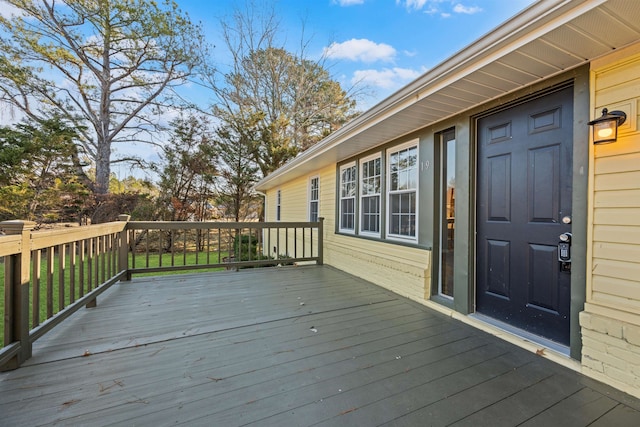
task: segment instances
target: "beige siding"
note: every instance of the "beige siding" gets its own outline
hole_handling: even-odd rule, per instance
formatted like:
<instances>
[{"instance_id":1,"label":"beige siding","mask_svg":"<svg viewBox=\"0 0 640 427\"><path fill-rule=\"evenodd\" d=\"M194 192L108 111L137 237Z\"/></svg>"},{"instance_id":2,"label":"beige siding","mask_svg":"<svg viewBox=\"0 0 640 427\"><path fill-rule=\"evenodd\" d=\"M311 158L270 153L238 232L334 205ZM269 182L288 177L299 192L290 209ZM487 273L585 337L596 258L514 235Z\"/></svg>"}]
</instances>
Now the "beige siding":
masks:
<instances>
[{"instance_id":1,"label":"beige siding","mask_svg":"<svg viewBox=\"0 0 640 427\"><path fill-rule=\"evenodd\" d=\"M425 300L425 290L430 282L430 251L410 248L388 243L371 241L347 236L335 235L330 238L325 247L325 262L347 272L363 278L416 301Z\"/></svg>"},{"instance_id":2,"label":"beige siding","mask_svg":"<svg viewBox=\"0 0 640 427\"><path fill-rule=\"evenodd\" d=\"M640 133L638 129L638 104L640 100L640 52L629 55L614 55L609 63L605 59L595 63L592 72L594 95L594 117L602 108L621 109L627 113L629 120L621 127L618 142L594 147L591 240L591 279L586 301L640 314L640 261Z\"/></svg>"},{"instance_id":3,"label":"beige siding","mask_svg":"<svg viewBox=\"0 0 640 427\"><path fill-rule=\"evenodd\" d=\"M337 268L372 282L402 295L418 301L424 300L431 280L430 275L430 251L412 248L396 244L342 235L335 233L336 185L336 165L334 164L310 175L293 181L278 188L282 191L282 221L306 221L308 217L307 209L308 199L307 191L309 178L313 176L320 176L320 216L325 218L324 225L324 262ZM275 196L277 188L268 191L268 221L275 217Z\"/></svg>"},{"instance_id":4,"label":"beige siding","mask_svg":"<svg viewBox=\"0 0 640 427\"><path fill-rule=\"evenodd\" d=\"M276 221L277 191L281 190L281 221L285 222L300 221L308 221L308 195L309 177L319 175L314 174L307 177L301 178L271 190L267 192L267 221ZM308 230L303 234L299 229L295 234L291 231L282 230L278 233L274 230L264 236L265 246L269 247L269 252L271 256L275 255L297 257L317 256L317 250L313 248L318 237ZM320 183L321 200L323 196L323 181L321 176ZM280 249L278 254L273 253L273 246L278 246ZM322 209L322 199L320 202L320 216L323 216Z\"/></svg>"},{"instance_id":5,"label":"beige siding","mask_svg":"<svg viewBox=\"0 0 640 427\"><path fill-rule=\"evenodd\" d=\"M620 127L618 142L594 147L591 166L589 241L587 267L587 290L585 311L580 315L583 341L582 358L583 372L640 397L640 134L637 123L640 99L640 44L617 52L592 64L592 104L594 117L600 116L602 108L625 111L628 117L627 122Z\"/></svg>"}]
</instances>

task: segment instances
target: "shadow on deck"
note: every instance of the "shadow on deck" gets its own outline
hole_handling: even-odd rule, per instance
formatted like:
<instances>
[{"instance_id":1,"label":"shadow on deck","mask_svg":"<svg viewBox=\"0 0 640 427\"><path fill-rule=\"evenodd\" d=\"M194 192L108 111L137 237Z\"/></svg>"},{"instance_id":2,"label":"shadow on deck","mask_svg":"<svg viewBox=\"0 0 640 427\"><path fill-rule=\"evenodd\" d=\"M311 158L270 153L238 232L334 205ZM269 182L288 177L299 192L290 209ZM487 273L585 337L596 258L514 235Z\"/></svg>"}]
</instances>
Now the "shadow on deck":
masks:
<instances>
[{"instance_id":1,"label":"shadow on deck","mask_svg":"<svg viewBox=\"0 0 640 427\"><path fill-rule=\"evenodd\" d=\"M417 425L496 426L534 425L593 426L640 426L640 404L638 400L478 330L331 267L308 266L141 278L115 286L100 297L97 308L81 310L34 344L34 357L17 370L0 374L0 426L75 425L165 425L174 424L227 426L253 424L262 426L327 425L371 426L376 425L413 426Z\"/></svg>"}]
</instances>

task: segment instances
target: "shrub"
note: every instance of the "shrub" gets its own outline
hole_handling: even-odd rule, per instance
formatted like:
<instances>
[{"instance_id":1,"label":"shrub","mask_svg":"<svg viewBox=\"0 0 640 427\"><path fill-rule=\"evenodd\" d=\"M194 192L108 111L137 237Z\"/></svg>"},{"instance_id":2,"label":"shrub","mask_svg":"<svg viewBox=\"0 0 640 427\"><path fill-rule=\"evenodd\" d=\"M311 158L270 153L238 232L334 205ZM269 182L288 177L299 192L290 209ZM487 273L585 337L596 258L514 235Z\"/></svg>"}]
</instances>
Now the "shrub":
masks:
<instances>
[{"instance_id":1,"label":"shrub","mask_svg":"<svg viewBox=\"0 0 640 427\"><path fill-rule=\"evenodd\" d=\"M235 259L241 261L257 260L258 258L258 240L256 236L250 235L237 235L234 239L234 249ZM259 259L269 259L265 256L261 256Z\"/></svg>"}]
</instances>

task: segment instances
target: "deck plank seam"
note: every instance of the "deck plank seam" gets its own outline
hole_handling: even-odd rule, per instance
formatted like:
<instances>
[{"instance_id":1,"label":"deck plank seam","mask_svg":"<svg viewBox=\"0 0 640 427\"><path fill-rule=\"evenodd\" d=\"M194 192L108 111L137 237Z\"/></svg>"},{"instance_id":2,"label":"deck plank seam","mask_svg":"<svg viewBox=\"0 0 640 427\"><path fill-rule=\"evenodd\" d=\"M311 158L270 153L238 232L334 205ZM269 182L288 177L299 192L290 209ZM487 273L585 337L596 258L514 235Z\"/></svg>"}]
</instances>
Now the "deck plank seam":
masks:
<instances>
[{"instance_id":1,"label":"deck plank seam","mask_svg":"<svg viewBox=\"0 0 640 427\"><path fill-rule=\"evenodd\" d=\"M290 316L232 327L180 336L176 336L165 339L149 341L142 344L128 345L119 348L97 351L95 353L85 354L44 361L31 364L28 366L36 366L43 365L60 361L64 361L87 357L100 354L107 354L142 346L155 345L163 343L185 339L195 337L225 332L251 327L270 324L276 322L289 320L293 319L296 320L315 315L332 313L349 310L356 308L371 306L395 301L398 298L372 302L345 307L302 314L298 314L294 316Z\"/></svg>"}]
</instances>

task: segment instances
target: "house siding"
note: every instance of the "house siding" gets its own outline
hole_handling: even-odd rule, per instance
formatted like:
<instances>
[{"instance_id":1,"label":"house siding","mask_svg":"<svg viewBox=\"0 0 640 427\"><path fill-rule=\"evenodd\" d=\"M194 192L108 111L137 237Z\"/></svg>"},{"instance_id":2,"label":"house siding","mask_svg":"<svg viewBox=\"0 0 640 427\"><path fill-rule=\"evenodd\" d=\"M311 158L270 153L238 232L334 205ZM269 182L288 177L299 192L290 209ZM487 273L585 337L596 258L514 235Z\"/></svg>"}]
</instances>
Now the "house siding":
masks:
<instances>
[{"instance_id":1,"label":"house siding","mask_svg":"<svg viewBox=\"0 0 640 427\"><path fill-rule=\"evenodd\" d=\"M640 43L593 62L591 68L591 88L593 117L599 116L602 108L626 111L628 120L620 127L618 142L593 147L590 193L591 215L589 225L589 237L587 263L587 293L585 309L579 316L583 339L582 362L584 372L609 383L636 396L640 396L640 133L637 126L640 97Z\"/></svg>"},{"instance_id":2,"label":"house siding","mask_svg":"<svg viewBox=\"0 0 640 427\"><path fill-rule=\"evenodd\" d=\"M309 175L291 181L277 188L270 189L267 193L267 205L272 207L266 217L268 221L275 219L275 203L277 190L281 190L282 204L282 221L308 221L308 196L307 191L309 176L320 176L320 189L319 216L324 218L324 263L369 281L413 300L422 301L427 298L431 280L430 251L423 249L407 247L402 245L336 233L336 177L337 163Z\"/></svg>"},{"instance_id":3,"label":"house siding","mask_svg":"<svg viewBox=\"0 0 640 427\"><path fill-rule=\"evenodd\" d=\"M623 24L639 12L632 1L589 2L549 0L540 2L499 28L500 34L494 31L427 73L325 140L324 146L258 185L274 198L277 184L283 189L283 204L284 220L305 220L307 179L321 173L321 216L325 217L325 262L416 300L430 299L461 314L472 314L476 308L476 255L478 159L476 124L483 117L545 95L569 84L573 87L572 210L571 214L572 248L568 355L581 363L583 372L640 398L640 130L640 40L637 29ZM415 244L404 244L336 232L336 164L330 162L350 162L415 137L420 139L419 227ZM437 134L451 128L456 131L456 187L454 300L431 294L430 287L436 293L439 264L440 240L438 224L439 152ZM599 117L603 108L626 111L628 117L616 143L594 147L590 142L588 118ZM462 87L478 87L477 82L494 82L490 92L472 99L456 97ZM502 78L504 62L523 67L518 81ZM607 39L607 45L587 41ZM305 202L297 207L296 196Z\"/></svg>"}]
</instances>

